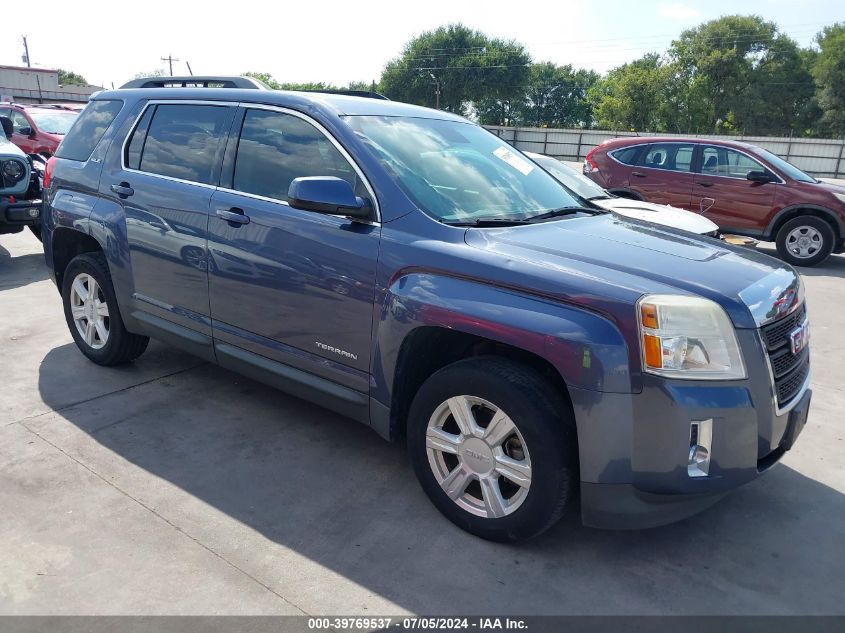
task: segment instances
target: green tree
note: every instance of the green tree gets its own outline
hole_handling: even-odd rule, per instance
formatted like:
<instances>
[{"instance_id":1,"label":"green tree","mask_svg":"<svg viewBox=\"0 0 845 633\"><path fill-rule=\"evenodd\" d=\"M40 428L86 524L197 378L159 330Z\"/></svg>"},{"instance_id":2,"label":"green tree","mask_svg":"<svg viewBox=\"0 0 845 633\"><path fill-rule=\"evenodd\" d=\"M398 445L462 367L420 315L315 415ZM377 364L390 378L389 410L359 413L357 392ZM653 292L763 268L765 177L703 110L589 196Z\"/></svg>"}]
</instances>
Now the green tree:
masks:
<instances>
[{"instance_id":1,"label":"green tree","mask_svg":"<svg viewBox=\"0 0 845 633\"><path fill-rule=\"evenodd\" d=\"M588 91L589 97L594 109L593 113L598 127L609 129L631 129L639 131L660 131L665 127L662 118L663 106L668 80L666 69L657 53L649 53L641 58L611 70Z\"/></svg>"},{"instance_id":2,"label":"green tree","mask_svg":"<svg viewBox=\"0 0 845 633\"><path fill-rule=\"evenodd\" d=\"M505 121L520 97L527 79L530 57L522 45L512 41L490 38L461 24L451 24L422 34L406 44L401 55L387 63L381 78L380 87L389 98L435 108L438 98L442 109L456 113L468 113L472 103L486 102L476 109L485 113L481 119Z\"/></svg>"},{"instance_id":3,"label":"green tree","mask_svg":"<svg viewBox=\"0 0 845 633\"><path fill-rule=\"evenodd\" d=\"M80 74L62 69L58 69L58 83L61 85L78 85L85 86L89 85L87 80Z\"/></svg>"},{"instance_id":4,"label":"green tree","mask_svg":"<svg viewBox=\"0 0 845 633\"><path fill-rule=\"evenodd\" d=\"M819 52L812 61L812 75L815 80L817 100L821 110L821 121L826 130L833 134L840 135L845 134L845 23L837 23L824 29L817 37Z\"/></svg>"},{"instance_id":5,"label":"green tree","mask_svg":"<svg viewBox=\"0 0 845 633\"><path fill-rule=\"evenodd\" d=\"M588 92L600 78L595 72L582 69L576 70L570 65L559 66L550 62L532 64L524 97L519 110L519 120L523 125L559 127L590 127L593 118L592 105L587 96Z\"/></svg>"},{"instance_id":6,"label":"green tree","mask_svg":"<svg viewBox=\"0 0 845 633\"><path fill-rule=\"evenodd\" d=\"M755 15L746 16L732 15L708 21L693 29L684 31L670 46L666 90L678 107L671 108L667 128L686 127L688 132L781 133L790 129L802 129L807 123L801 119L813 97L812 79L800 49L794 41L780 32L775 24Z\"/></svg>"}]
</instances>

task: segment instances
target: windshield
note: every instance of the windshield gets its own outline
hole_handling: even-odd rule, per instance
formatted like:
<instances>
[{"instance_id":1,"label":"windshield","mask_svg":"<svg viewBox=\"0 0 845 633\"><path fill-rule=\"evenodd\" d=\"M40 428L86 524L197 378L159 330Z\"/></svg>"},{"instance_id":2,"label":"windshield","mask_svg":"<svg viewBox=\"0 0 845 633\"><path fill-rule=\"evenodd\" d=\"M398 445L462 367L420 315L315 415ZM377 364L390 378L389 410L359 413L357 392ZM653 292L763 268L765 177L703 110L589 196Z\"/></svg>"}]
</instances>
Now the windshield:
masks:
<instances>
[{"instance_id":1,"label":"windshield","mask_svg":"<svg viewBox=\"0 0 845 633\"><path fill-rule=\"evenodd\" d=\"M531 158L560 182L580 196L587 199L605 198L610 197L609 193L591 180L578 171L572 168L558 160L547 156L535 155L531 155Z\"/></svg>"},{"instance_id":2,"label":"windshield","mask_svg":"<svg viewBox=\"0 0 845 633\"><path fill-rule=\"evenodd\" d=\"M46 133L63 135L67 133L79 113L67 112L49 112L30 110L28 113L35 122L39 130Z\"/></svg>"},{"instance_id":3,"label":"windshield","mask_svg":"<svg viewBox=\"0 0 845 633\"><path fill-rule=\"evenodd\" d=\"M758 152L774 167L789 178L797 181L813 183L817 182L816 179L808 175L790 163L786 161L769 151L758 147Z\"/></svg>"},{"instance_id":4,"label":"windshield","mask_svg":"<svg viewBox=\"0 0 845 633\"><path fill-rule=\"evenodd\" d=\"M483 128L469 123L406 117L350 116L347 120L404 191L422 210L444 222L463 222L481 219L521 220L557 209L580 206L580 202L549 175L517 151Z\"/></svg>"}]
</instances>

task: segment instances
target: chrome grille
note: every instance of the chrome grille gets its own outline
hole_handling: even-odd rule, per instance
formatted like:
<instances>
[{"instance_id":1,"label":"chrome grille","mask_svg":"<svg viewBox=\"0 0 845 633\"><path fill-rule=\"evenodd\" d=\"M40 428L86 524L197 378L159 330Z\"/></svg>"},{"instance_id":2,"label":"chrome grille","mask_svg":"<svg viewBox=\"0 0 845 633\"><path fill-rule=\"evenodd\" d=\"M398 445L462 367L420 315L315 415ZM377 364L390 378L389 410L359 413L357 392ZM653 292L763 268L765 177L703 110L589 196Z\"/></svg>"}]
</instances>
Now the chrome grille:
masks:
<instances>
[{"instance_id":1,"label":"chrome grille","mask_svg":"<svg viewBox=\"0 0 845 633\"><path fill-rule=\"evenodd\" d=\"M773 377L778 406L782 407L789 403L800 391L809 373L809 347L805 348L797 354L792 353L790 343L790 333L802 324L806 318L806 305L802 306L789 315L773 323L761 328L761 336L766 349Z\"/></svg>"}]
</instances>

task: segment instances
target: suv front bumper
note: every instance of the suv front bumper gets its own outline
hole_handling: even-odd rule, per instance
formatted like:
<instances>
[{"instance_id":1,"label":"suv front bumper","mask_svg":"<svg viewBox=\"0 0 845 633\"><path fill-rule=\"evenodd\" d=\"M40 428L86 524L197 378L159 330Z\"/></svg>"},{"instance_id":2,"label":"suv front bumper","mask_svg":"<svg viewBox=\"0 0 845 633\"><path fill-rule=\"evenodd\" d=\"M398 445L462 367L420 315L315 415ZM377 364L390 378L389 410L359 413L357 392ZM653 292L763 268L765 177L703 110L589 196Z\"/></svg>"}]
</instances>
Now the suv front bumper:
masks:
<instances>
[{"instance_id":1,"label":"suv front bumper","mask_svg":"<svg viewBox=\"0 0 845 633\"><path fill-rule=\"evenodd\" d=\"M28 200L17 200L11 201L10 197L4 196L0 198L0 228L9 226L16 227L20 227L39 223L41 218L42 199Z\"/></svg>"}]
</instances>

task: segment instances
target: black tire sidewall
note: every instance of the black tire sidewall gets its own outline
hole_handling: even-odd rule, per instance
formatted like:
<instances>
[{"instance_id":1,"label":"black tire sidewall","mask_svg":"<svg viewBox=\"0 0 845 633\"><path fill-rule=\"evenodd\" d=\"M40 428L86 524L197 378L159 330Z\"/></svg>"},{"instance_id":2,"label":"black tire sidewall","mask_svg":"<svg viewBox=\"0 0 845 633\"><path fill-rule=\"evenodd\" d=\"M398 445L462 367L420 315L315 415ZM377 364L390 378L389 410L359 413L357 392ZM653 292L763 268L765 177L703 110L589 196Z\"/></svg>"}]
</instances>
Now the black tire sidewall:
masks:
<instances>
[{"instance_id":1,"label":"black tire sidewall","mask_svg":"<svg viewBox=\"0 0 845 633\"><path fill-rule=\"evenodd\" d=\"M125 331L119 312L115 295L110 277L96 257L84 254L76 257L69 263L64 273L63 279L62 298L64 311L70 332L81 352L90 359L99 364L109 364L114 356L116 350L120 348L120 339ZM86 343L79 333L72 317L70 295L72 283L80 273L90 274L94 278L104 294L109 311L109 334L107 343L100 349L94 349Z\"/></svg>"},{"instance_id":2,"label":"black tire sidewall","mask_svg":"<svg viewBox=\"0 0 845 633\"><path fill-rule=\"evenodd\" d=\"M577 439L568 402L555 395L553 386L530 368L497 360L472 359L454 364L436 373L421 387L413 401L408 422L408 449L415 472L424 490L437 508L454 523L463 529L487 539L499 541L519 540L536 535L551 525L560 514L561 505L571 499L577 472ZM425 443L426 428L431 415L440 404L451 396L470 395L482 398L501 408L513 420L523 437L531 460L532 483L526 498L519 508L506 517L494 519L475 516L460 507L445 494L430 468ZM509 380L508 372L517 372L535 384L534 390Z\"/></svg>"},{"instance_id":3,"label":"black tire sidewall","mask_svg":"<svg viewBox=\"0 0 845 633\"><path fill-rule=\"evenodd\" d=\"M812 267L824 261L830 254L834 247L835 235L833 230L825 220L814 216L799 216L788 221L779 229L776 239L776 246L780 257L790 264L795 266ZM809 226L819 231L823 238L823 246L815 256L804 259L794 257L789 251L786 245L786 240L789 233L800 226Z\"/></svg>"}]
</instances>

